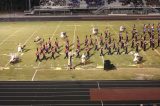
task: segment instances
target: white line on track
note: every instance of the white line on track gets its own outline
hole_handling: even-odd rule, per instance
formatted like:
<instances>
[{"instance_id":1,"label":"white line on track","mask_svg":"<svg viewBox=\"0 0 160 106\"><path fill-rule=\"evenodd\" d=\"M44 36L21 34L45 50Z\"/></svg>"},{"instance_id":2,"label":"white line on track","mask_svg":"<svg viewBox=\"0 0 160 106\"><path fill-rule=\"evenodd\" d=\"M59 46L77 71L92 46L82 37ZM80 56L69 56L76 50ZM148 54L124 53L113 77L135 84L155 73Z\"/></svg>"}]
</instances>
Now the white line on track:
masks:
<instances>
[{"instance_id":1,"label":"white line on track","mask_svg":"<svg viewBox=\"0 0 160 106\"><path fill-rule=\"evenodd\" d=\"M21 28L15 31L11 34L6 37L0 44L0 46L3 44L12 36L23 29L24 27Z\"/></svg>"},{"instance_id":2,"label":"white line on track","mask_svg":"<svg viewBox=\"0 0 160 106\"><path fill-rule=\"evenodd\" d=\"M101 89L98 81L97 80L97 84L99 91ZM101 105L103 106L103 102L101 98Z\"/></svg>"}]
</instances>

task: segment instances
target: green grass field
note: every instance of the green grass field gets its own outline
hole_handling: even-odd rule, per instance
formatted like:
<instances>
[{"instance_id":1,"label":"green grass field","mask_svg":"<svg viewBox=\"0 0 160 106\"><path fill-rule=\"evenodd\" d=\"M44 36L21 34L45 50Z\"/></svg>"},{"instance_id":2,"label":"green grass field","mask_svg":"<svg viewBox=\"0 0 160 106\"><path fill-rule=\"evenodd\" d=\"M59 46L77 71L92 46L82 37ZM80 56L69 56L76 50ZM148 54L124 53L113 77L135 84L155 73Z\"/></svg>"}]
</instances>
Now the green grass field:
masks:
<instances>
[{"instance_id":1,"label":"green grass field","mask_svg":"<svg viewBox=\"0 0 160 106\"><path fill-rule=\"evenodd\" d=\"M142 33L143 24L154 23L156 26L159 21L154 20L142 21L135 21L55 21L33 22L1 22L0 25L0 80L27 80L31 81L36 80L139 80L143 79L148 80L160 80L160 48L156 48L154 51L150 49L145 52L141 49L140 53L144 58L144 62L138 66L133 63L133 55L129 54L128 55L124 54L120 55L112 54L114 55L107 55L107 54L103 57L99 56L101 52L97 51L91 50L91 54L94 54L90 58L88 63L84 66L80 65L81 59L75 58L73 59L73 63L75 67L75 70L67 70L67 64L68 60L64 58L65 54L64 53L64 49L65 41L60 38L60 32L66 32L69 37L70 43L76 46L76 37L79 36L80 42L84 42L85 36L92 34L92 27L95 26L99 28L99 32L103 33L106 27L108 28L111 33L112 38L118 41L119 28L121 25L126 26L127 30L129 33L129 39L131 39L131 31L133 24L136 24L136 28L138 29L139 33ZM61 55L55 60L50 60L39 62L35 62L36 56L35 58L35 53L37 46L33 41L36 36L40 36L46 40L50 37L54 42L56 37L57 37L60 43L63 47L61 49ZM9 64L9 53L17 53L17 47L18 43L26 44L26 49L21 57L21 62L13 65ZM109 59L116 66L117 70L107 71L103 71L103 61ZM129 47L129 51L135 51L130 48ZM157 40L157 31L155 34ZM97 37L93 36L93 40ZM73 50L75 50L74 46L72 46ZM82 53L85 51L81 51L81 55ZM125 35L125 33L122 34Z\"/></svg>"}]
</instances>

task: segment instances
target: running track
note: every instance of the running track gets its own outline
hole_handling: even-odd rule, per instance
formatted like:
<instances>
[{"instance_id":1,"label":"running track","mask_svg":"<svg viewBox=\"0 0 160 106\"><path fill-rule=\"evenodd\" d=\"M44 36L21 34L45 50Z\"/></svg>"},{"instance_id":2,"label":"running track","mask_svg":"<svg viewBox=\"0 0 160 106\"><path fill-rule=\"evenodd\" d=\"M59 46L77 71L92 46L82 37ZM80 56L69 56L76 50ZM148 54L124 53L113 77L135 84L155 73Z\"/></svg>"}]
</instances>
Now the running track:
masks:
<instances>
[{"instance_id":1,"label":"running track","mask_svg":"<svg viewBox=\"0 0 160 106\"><path fill-rule=\"evenodd\" d=\"M154 103L160 103L160 98L157 99L159 100L155 100L151 98L151 100L135 100L131 101L131 100L127 101L111 100L113 101L107 100L100 100L94 101L96 100L91 100L91 90L94 89L94 90L99 89L111 89L109 88L116 89L133 89L146 88L150 89L154 88L156 89L160 89L160 81L38 81L32 82L26 81L23 81L19 82L0 82L0 105L22 105L39 106L40 104L44 106L95 106L108 106L120 104L127 104L127 106L131 106L131 104L134 104L134 106L138 106L138 104L143 103L147 104ZM152 94L152 91L148 92ZM138 94L137 97L139 96Z\"/></svg>"}]
</instances>

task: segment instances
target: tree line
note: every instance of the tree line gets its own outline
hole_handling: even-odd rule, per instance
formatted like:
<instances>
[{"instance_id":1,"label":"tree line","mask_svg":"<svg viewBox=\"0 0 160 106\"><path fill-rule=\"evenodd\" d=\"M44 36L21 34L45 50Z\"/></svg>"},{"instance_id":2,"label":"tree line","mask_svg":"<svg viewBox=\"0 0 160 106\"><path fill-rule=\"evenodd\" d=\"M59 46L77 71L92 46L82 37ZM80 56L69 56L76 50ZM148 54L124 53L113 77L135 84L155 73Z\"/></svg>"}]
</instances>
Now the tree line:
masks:
<instances>
[{"instance_id":1,"label":"tree line","mask_svg":"<svg viewBox=\"0 0 160 106\"><path fill-rule=\"evenodd\" d=\"M29 0L0 0L0 11L3 12L13 12L22 11L29 10ZM41 0L30 0L31 4L31 7L35 6L39 6L39 1Z\"/></svg>"}]
</instances>

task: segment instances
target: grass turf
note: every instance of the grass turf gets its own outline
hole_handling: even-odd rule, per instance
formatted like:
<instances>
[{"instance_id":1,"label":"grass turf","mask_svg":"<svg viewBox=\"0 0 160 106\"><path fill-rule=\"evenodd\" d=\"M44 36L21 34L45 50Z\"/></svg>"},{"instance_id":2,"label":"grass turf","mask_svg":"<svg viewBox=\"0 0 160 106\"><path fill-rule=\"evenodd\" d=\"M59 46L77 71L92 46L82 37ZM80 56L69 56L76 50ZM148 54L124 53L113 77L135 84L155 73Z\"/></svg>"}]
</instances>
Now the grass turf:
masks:
<instances>
[{"instance_id":1,"label":"grass turf","mask_svg":"<svg viewBox=\"0 0 160 106\"><path fill-rule=\"evenodd\" d=\"M160 48L158 48L154 51L150 49L145 52L141 49L140 53L144 58L144 62L139 65L135 65L132 61L134 56L129 54L127 55L124 54L120 55L108 55L106 54L103 58L99 56L101 52L91 50L91 54L93 54L89 60L88 64L84 66L78 65L82 60L75 58L73 59L73 63L77 70L70 71L66 71L67 64L68 60L64 59L64 44L65 44L64 40L59 37L61 31L66 32L69 37L70 43L74 45L71 46L75 51L74 44L76 48L76 36L78 35L80 39L80 42L84 42L85 36L90 35L92 31L92 27L95 26L99 28L99 32L103 33L106 27L108 28L111 33L112 38L118 40L119 27L122 25L126 26L127 30L129 33L129 39L131 39L131 29L134 23L136 27L141 34L142 28L144 23L148 24L149 23L153 23L157 26L158 21L154 20L144 21L140 21L135 21L61 21L27 22L1 22L0 25L0 65L1 69L0 74L1 75L0 80L96 80L96 79L100 80L107 79L116 80L116 79L120 80L143 79L160 79L160 58L159 51L160 53ZM53 42L57 36L61 46L62 44L63 46L61 49L61 55L55 60L49 60L35 63L35 53L37 46L33 41L36 36L40 36L46 40L51 37ZM26 43L26 49L23 56L21 56L22 61L14 65L8 64L9 59L8 54L17 52L17 47L18 43ZM97 67L103 67L103 61L108 59L117 67L117 71L113 71L107 72ZM94 40L97 37L93 36L93 37ZM131 47L128 49L132 51ZM82 50L81 54L84 52ZM123 35L125 36L125 32Z\"/></svg>"}]
</instances>

